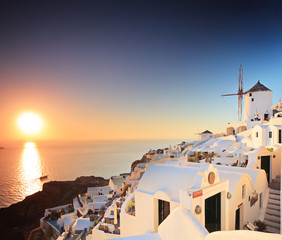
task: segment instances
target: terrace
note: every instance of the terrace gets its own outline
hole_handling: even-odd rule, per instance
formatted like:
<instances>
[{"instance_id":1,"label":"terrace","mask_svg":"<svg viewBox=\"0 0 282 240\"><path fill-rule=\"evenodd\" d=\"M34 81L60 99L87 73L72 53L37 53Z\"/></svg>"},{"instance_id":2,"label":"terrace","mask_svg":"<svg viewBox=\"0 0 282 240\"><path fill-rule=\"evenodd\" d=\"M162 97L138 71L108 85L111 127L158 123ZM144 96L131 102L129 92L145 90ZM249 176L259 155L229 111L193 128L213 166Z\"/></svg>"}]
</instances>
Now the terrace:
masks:
<instances>
[{"instance_id":1,"label":"terrace","mask_svg":"<svg viewBox=\"0 0 282 240\"><path fill-rule=\"evenodd\" d=\"M112 235L113 238L121 236L120 235L120 217L121 207L125 200L125 199L126 198L122 197L114 200L108 208L105 213L104 217L100 223L94 228L92 234L97 237L102 235L104 234L108 235L108 234Z\"/></svg>"},{"instance_id":2,"label":"terrace","mask_svg":"<svg viewBox=\"0 0 282 240\"><path fill-rule=\"evenodd\" d=\"M44 216L41 220L42 223L45 220L53 229L59 233L60 233L63 231L61 226L58 221L61 217L62 216L70 214L74 212L74 209L72 204L66 204L68 205L64 205L48 209L45 210Z\"/></svg>"}]
</instances>

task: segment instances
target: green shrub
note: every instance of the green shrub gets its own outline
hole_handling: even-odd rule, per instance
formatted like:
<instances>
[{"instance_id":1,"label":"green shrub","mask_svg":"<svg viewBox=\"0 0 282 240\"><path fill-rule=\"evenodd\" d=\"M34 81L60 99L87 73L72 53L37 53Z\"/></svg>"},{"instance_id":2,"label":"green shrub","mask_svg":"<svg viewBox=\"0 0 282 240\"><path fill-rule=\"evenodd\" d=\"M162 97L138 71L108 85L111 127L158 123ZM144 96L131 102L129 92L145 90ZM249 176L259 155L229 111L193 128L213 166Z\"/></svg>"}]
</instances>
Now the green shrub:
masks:
<instances>
[{"instance_id":1,"label":"green shrub","mask_svg":"<svg viewBox=\"0 0 282 240\"><path fill-rule=\"evenodd\" d=\"M68 210L68 212L74 212L74 208L73 205L69 205Z\"/></svg>"},{"instance_id":2,"label":"green shrub","mask_svg":"<svg viewBox=\"0 0 282 240\"><path fill-rule=\"evenodd\" d=\"M188 160L188 162L197 162L195 157L189 157Z\"/></svg>"},{"instance_id":3,"label":"green shrub","mask_svg":"<svg viewBox=\"0 0 282 240\"><path fill-rule=\"evenodd\" d=\"M64 215L65 214L65 210L63 209L61 209L60 212L61 215Z\"/></svg>"}]
</instances>

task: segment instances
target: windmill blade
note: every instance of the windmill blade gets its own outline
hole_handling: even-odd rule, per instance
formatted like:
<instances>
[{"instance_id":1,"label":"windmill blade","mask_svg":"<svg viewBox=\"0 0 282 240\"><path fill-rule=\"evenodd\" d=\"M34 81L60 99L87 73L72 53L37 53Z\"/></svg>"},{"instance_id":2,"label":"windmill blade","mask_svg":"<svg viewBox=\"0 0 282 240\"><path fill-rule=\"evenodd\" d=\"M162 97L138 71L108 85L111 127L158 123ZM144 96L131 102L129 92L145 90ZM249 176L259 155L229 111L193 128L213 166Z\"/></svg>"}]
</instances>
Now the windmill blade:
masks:
<instances>
[{"instance_id":1,"label":"windmill blade","mask_svg":"<svg viewBox=\"0 0 282 240\"><path fill-rule=\"evenodd\" d=\"M243 70L242 65L241 63L239 69L238 86L238 92L233 94L225 94L220 96L238 96L238 120L241 121L242 117L242 111L243 107L242 103L243 99L243 95L247 94L245 92L244 94L243 87Z\"/></svg>"},{"instance_id":2,"label":"windmill blade","mask_svg":"<svg viewBox=\"0 0 282 240\"><path fill-rule=\"evenodd\" d=\"M229 96L240 95L237 93L233 94L229 94L221 95L222 96Z\"/></svg>"},{"instance_id":3,"label":"windmill blade","mask_svg":"<svg viewBox=\"0 0 282 240\"><path fill-rule=\"evenodd\" d=\"M238 120L241 121L242 115L242 102L243 96L242 95L238 95Z\"/></svg>"},{"instance_id":4,"label":"windmill blade","mask_svg":"<svg viewBox=\"0 0 282 240\"><path fill-rule=\"evenodd\" d=\"M242 68L241 77L241 91L243 94L243 70Z\"/></svg>"},{"instance_id":5,"label":"windmill blade","mask_svg":"<svg viewBox=\"0 0 282 240\"><path fill-rule=\"evenodd\" d=\"M278 105L273 105L275 106L271 106L270 109L278 109Z\"/></svg>"}]
</instances>

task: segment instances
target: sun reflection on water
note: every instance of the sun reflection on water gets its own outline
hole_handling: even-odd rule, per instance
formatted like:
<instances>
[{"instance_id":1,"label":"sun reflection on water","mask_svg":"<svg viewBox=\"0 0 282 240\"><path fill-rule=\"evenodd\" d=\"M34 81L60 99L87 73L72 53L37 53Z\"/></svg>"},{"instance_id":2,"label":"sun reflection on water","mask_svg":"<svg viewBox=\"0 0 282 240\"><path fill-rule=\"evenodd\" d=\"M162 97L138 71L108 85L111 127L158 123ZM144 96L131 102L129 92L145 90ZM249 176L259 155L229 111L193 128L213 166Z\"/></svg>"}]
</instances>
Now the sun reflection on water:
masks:
<instances>
[{"instance_id":1,"label":"sun reflection on water","mask_svg":"<svg viewBox=\"0 0 282 240\"><path fill-rule=\"evenodd\" d=\"M24 146L24 147L21 158L21 179L23 188L22 190L25 195L29 195L41 190L42 184L39 178L42 176L42 164L40 156L38 151L34 142L26 142Z\"/></svg>"}]
</instances>

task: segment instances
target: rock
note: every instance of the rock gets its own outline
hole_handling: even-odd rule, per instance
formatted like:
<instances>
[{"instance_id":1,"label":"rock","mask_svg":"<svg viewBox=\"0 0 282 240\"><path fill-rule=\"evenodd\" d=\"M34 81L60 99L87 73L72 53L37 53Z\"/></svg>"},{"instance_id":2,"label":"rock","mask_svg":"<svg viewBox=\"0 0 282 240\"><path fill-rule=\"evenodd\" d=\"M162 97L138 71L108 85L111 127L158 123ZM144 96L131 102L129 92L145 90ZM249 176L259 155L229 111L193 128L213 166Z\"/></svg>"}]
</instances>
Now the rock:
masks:
<instances>
[{"instance_id":1,"label":"rock","mask_svg":"<svg viewBox=\"0 0 282 240\"><path fill-rule=\"evenodd\" d=\"M147 154L144 154L142 158L140 159L142 160L137 160L132 163L131 166L131 173L133 171L136 166L140 163L148 163L149 162L151 158L148 157Z\"/></svg>"},{"instance_id":2,"label":"rock","mask_svg":"<svg viewBox=\"0 0 282 240\"><path fill-rule=\"evenodd\" d=\"M90 183L95 184L102 186L108 185L109 181L109 179L104 179L103 177L87 176L83 176L76 178L76 182L86 183Z\"/></svg>"}]
</instances>

